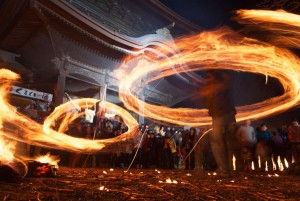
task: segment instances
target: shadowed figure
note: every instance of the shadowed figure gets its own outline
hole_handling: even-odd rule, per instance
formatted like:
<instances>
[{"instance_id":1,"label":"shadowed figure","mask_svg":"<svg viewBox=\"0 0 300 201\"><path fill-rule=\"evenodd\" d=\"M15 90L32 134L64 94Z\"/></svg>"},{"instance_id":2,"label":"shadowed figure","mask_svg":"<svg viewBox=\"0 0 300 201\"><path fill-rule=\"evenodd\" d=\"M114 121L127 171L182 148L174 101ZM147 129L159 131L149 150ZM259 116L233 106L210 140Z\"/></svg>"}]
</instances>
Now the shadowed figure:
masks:
<instances>
[{"instance_id":1,"label":"shadowed figure","mask_svg":"<svg viewBox=\"0 0 300 201\"><path fill-rule=\"evenodd\" d=\"M227 72L223 71L207 71L207 77L204 82L200 89L200 93L204 100L204 102L209 111L209 114L212 118L212 125L213 129L210 138L211 148L217 164L220 177L221 176L229 176L231 171L230 166L231 161L229 155L231 149L230 145L235 143L231 141L234 140L230 136L234 135L231 128L232 123L236 121L235 117L236 111L232 99L230 92L230 76Z\"/></svg>"}]
</instances>

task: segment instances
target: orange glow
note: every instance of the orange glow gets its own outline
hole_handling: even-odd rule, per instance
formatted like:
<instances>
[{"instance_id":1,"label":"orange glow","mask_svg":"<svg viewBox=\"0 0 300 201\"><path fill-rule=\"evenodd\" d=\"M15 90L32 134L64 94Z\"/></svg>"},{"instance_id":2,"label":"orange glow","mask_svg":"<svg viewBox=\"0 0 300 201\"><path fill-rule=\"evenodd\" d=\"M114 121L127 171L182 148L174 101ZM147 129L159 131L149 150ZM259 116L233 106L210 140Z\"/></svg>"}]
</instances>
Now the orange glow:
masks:
<instances>
[{"instance_id":1,"label":"orange glow","mask_svg":"<svg viewBox=\"0 0 300 201\"><path fill-rule=\"evenodd\" d=\"M282 162L280 158L280 156L278 156L277 160L278 168L279 166L279 171L283 171L284 169L283 163Z\"/></svg>"},{"instance_id":2,"label":"orange glow","mask_svg":"<svg viewBox=\"0 0 300 201\"><path fill-rule=\"evenodd\" d=\"M289 166L289 164L286 158L284 158L284 162L286 167L288 168Z\"/></svg>"},{"instance_id":3,"label":"orange glow","mask_svg":"<svg viewBox=\"0 0 300 201\"><path fill-rule=\"evenodd\" d=\"M166 178L166 183L172 183L172 181L169 177L167 180Z\"/></svg>"},{"instance_id":4,"label":"orange glow","mask_svg":"<svg viewBox=\"0 0 300 201\"><path fill-rule=\"evenodd\" d=\"M79 114L67 115L68 108L72 108L72 103L68 102L57 107L54 111L45 121L43 125L39 124L22 114L16 111L14 107L7 102L7 97L9 92L7 88L20 77L17 74L5 69L0 69L0 120L1 124L4 124L1 135L13 140L24 142L29 144L47 148L60 149L75 152L89 152L98 151L102 149L106 146L114 143L120 141L132 138L138 127L137 121L125 110L118 106L108 102L102 103L105 104L105 108L109 108L110 111L117 113L121 116L128 127L128 132L111 139L99 140L91 140L73 137L63 133L66 129L68 124L83 113L80 112ZM88 107L92 107L98 100L96 99L87 98L72 101L82 108L85 108L87 102ZM59 129L60 133L52 129L57 120L62 120ZM18 130L21 135L16 135L15 130Z\"/></svg>"},{"instance_id":5,"label":"orange glow","mask_svg":"<svg viewBox=\"0 0 300 201\"><path fill-rule=\"evenodd\" d=\"M272 165L274 172L276 169L276 164L274 160L274 157L272 157Z\"/></svg>"},{"instance_id":6,"label":"orange glow","mask_svg":"<svg viewBox=\"0 0 300 201\"><path fill-rule=\"evenodd\" d=\"M236 159L234 155L233 156L232 160L233 164L233 170L236 170Z\"/></svg>"},{"instance_id":7,"label":"orange glow","mask_svg":"<svg viewBox=\"0 0 300 201\"><path fill-rule=\"evenodd\" d=\"M300 48L300 34L299 30L300 26L300 16L296 14L290 13L283 10L271 11L273 10L237 10L238 17L236 18L239 23L247 25L245 29L248 30L253 30L257 31L259 28L264 31L265 30L273 33L273 35L266 40L271 43L283 47L287 47Z\"/></svg>"},{"instance_id":8,"label":"orange glow","mask_svg":"<svg viewBox=\"0 0 300 201\"><path fill-rule=\"evenodd\" d=\"M207 109L177 108L171 108L164 106L153 105L142 101L138 97L141 87L146 85L151 82L175 74L179 74L183 72L212 70L213 69L219 69L260 74L278 79L281 83L284 90L284 94L255 104L237 107L237 113L236 117L238 122L248 119L257 119L280 113L298 105L300 100L300 59L288 50L252 39L243 37L226 28L223 28L215 31L205 32L196 35L180 38L175 40L176 45L180 51L176 57L171 55L169 58L152 58L153 62L142 60L128 74L124 76L120 83L120 91L119 96L125 107L134 112L152 119L184 126L204 126L211 125L211 118L208 114ZM144 111L139 110L140 105L144 105ZM139 83L142 78L144 83Z\"/></svg>"},{"instance_id":9,"label":"orange glow","mask_svg":"<svg viewBox=\"0 0 300 201\"><path fill-rule=\"evenodd\" d=\"M16 143L14 142L9 142L3 139L2 138L0 134L0 162L3 164L8 164L14 160L14 154L13 154L14 152Z\"/></svg>"},{"instance_id":10,"label":"orange glow","mask_svg":"<svg viewBox=\"0 0 300 201\"><path fill-rule=\"evenodd\" d=\"M48 153L45 155L39 156L35 158L35 161L37 161L41 163L48 163L55 166L57 168L58 168L58 164L60 160L57 156L51 156L50 153Z\"/></svg>"},{"instance_id":11,"label":"orange glow","mask_svg":"<svg viewBox=\"0 0 300 201\"><path fill-rule=\"evenodd\" d=\"M270 164L267 163L267 161L265 161L265 171L267 172L269 169Z\"/></svg>"}]
</instances>

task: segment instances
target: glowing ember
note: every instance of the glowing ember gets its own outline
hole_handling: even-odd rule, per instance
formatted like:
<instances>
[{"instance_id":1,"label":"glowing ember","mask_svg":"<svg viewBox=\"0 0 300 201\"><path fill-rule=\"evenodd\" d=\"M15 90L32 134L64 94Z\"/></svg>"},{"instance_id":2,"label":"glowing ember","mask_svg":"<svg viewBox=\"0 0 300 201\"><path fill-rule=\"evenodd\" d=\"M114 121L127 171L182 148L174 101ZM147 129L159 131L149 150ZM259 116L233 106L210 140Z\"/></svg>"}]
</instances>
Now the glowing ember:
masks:
<instances>
[{"instance_id":1,"label":"glowing ember","mask_svg":"<svg viewBox=\"0 0 300 201\"><path fill-rule=\"evenodd\" d=\"M252 161L251 165L251 169L254 170L255 170L255 168L254 161Z\"/></svg>"},{"instance_id":2,"label":"glowing ember","mask_svg":"<svg viewBox=\"0 0 300 201\"><path fill-rule=\"evenodd\" d=\"M37 161L41 163L47 163L52 165L56 167L54 168L58 168L58 164L60 160L57 156L51 156L50 153L45 154L47 155L41 156L36 157L35 161Z\"/></svg>"},{"instance_id":3,"label":"glowing ember","mask_svg":"<svg viewBox=\"0 0 300 201\"><path fill-rule=\"evenodd\" d=\"M103 171L103 174L107 174L107 172L105 171Z\"/></svg>"},{"instance_id":4,"label":"glowing ember","mask_svg":"<svg viewBox=\"0 0 300 201\"><path fill-rule=\"evenodd\" d=\"M172 181L169 177L167 180L166 178L166 183L172 183Z\"/></svg>"},{"instance_id":5,"label":"glowing ember","mask_svg":"<svg viewBox=\"0 0 300 201\"><path fill-rule=\"evenodd\" d=\"M110 171L114 171L115 170L111 168Z\"/></svg>"},{"instance_id":6,"label":"glowing ember","mask_svg":"<svg viewBox=\"0 0 300 201\"><path fill-rule=\"evenodd\" d=\"M99 190L102 191L109 191L109 189L107 188L104 187L106 186L100 185Z\"/></svg>"},{"instance_id":7,"label":"glowing ember","mask_svg":"<svg viewBox=\"0 0 300 201\"><path fill-rule=\"evenodd\" d=\"M168 180L167 178L165 183L174 184L178 184L179 183L175 180L172 181L169 177ZM164 183L163 181L159 181L159 183Z\"/></svg>"}]
</instances>

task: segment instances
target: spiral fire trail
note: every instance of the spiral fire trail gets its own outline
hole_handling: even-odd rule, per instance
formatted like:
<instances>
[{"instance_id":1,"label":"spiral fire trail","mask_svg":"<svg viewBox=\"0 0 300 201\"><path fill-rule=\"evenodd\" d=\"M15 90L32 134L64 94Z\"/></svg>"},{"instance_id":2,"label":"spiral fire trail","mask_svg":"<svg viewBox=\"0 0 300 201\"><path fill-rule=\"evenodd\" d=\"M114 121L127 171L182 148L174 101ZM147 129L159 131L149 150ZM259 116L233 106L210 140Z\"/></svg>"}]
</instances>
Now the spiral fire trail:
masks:
<instances>
[{"instance_id":1,"label":"spiral fire trail","mask_svg":"<svg viewBox=\"0 0 300 201\"><path fill-rule=\"evenodd\" d=\"M253 73L266 75L278 79L282 84L284 91L283 95L266 100L262 102L237 108L237 120L241 121L245 119L258 119L282 112L298 105L300 100L300 59L292 53L286 49L252 39L243 37L228 29L224 28L215 31L205 32L196 35L180 38L175 40L176 45L181 52L176 55L172 55L168 58L163 57L157 58L150 54L145 56L157 62L153 63L142 61L133 69L122 76L119 88L119 97L126 107L134 112L152 119L177 125L202 126L211 125L211 120L206 109L178 108L170 108L163 106L152 105L139 100L136 93L138 89L140 80L144 80L143 86L155 80L178 73L219 69ZM125 110L113 104L105 102L105 107L118 112L129 128L129 131L115 138L104 140L90 140L72 137L63 133L67 128L67 124L83 113L67 115L68 110L73 104L69 102L58 106L52 114L48 117L43 125L37 123L16 111L7 101L10 85L20 77L16 73L0 68L0 119L1 135L9 139L27 143L33 145L75 152L91 152L100 150L113 143L130 138L136 131L138 124L134 118ZM245 18L241 13L245 11L240 11L241 17L249 21L261 21L261 24L267 24L267 20L276 23L274 27L261 26L275 32L280 24L280 33L289 33L289 39L283 38L281 44L294 44L289 41L299 40L299 16L281 11L269 11L274 18L269 18L265 16L255 19L262 11L250 11L252 16ZM86 108L86 102L90 108L99 100L87 98L73 101L82 108ZM53 129L54 123L59 119L61 123L58 132ZM140 104L144 106L143 113L139 109ZM164 49L159 49L160 52L164 53ZM18 130L20 134L16 134L15 130ZM182 67L182 63L188 64ZM292 45L285 45L292 48Z\"/></svg>"},{"instance_id":2,"label":"spiral fire trail","mask_svg":"<svg viewBox=\"0 0 300 201\"><path fill-rule=\"evenodd\" d=\"M111 111L116 112L122 117L125 123L129 128L127 132L115 138L102 140L94 140L94 141L86 139L72 137L61 132L58 132L52 129L56 121L61 119L62 124L60 126L60 130L64 132L67 127L66 124L70 123L70 121L64 121L65 116L69 120L74 120L75 117L79 115L74 114L71 119L67 112L72 105L71 101L57 107L53 113L46 119L44 125L38 123L16 111L16 109L7 102L7 96L9 92L10 85L20 77L16 74L6 69L0 69L0 78L1 82L0 91L0 122L2 122L3 127L1 135L11 140L15 140L20 142L24 142L29 144L47 148L64 150L74 152L93 152L101 150L106 146L117 142L131 138L135 132L138 126L138 124L134 118L125 110L111 103L105 102L105 107L110 109ZM95 99L86 98L73 101L82 108L86 108L86 103L90 108L99 100ZM19 134L15 134L17 129Z\"/></svg>"},{"instance_id":3,"label":"spiral fire trail","mask_svg":"<svg viewBox=\"0 0 300 201\"><path fill-rule=\"evenodd\" d=\"M135 93L139 80L144 79L146 83L178 73L193 71L199 71L219 69L253 73L266 75L278 79L281 83L284 89L284 94L255 104L237 107L237 121L241 121L247 119L258 119L282 112L298 105L300 98L300 61L298 57L288 50L283 48L279 48L272 45L249 38L243 37L228 29L224 28L218 30L209 32L203 32L197 35L180 38L175 41L176 45L180 50L180 59L181 63L186 63L188 67L182 68L176 59L172 60L172 56L167 59L159 59L154 63L140 62L131 72L124 76L120 84L120 98L126 107L133 111L149 118L179 125L202 126L211 125L211 120L206 109L178 108L170 108L163 106L152 105L144 102L138 99ZM143 113L140 112L138 106L144 104L144 109ZM290 13L279 13L283 14L288 18ZM293 22L299 18L293 18L289 20ZM281 23L288 23L286 20Z\"/></svg>"}]
</instances>

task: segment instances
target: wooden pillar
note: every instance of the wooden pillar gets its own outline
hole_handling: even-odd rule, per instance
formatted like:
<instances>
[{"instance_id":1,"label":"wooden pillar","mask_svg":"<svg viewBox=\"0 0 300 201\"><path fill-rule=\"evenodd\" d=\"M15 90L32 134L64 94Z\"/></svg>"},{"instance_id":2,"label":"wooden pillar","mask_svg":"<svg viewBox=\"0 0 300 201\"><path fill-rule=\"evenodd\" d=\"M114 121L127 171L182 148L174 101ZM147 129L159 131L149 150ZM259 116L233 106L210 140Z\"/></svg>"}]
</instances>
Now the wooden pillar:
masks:
<instances>
[{"instance_id":1,"label":"wooden pillar","mask_svg":"<svg viewBox=\"0 0 300 201\"><path fill-rule=\"evenodd\" d=\"M55 106L57 106L63 103L63 99L65 91L66 75L62 73L59 73L57 81L57 90L55 96L56 94L55 101Z\"/></svg>"},{"instance_id":2,"label":"wooden pillar","mask_svg":"<svg viewBox=\"0 0 300 201\"><path fill-rule=\"evenodd\" d=\"M57 87L54 95L55 101L55 106L57 106L63 103L63 99L65 91L66 78L68 73L67 72L65 67L66 63L64 58L60 58L56 57L52 59L52 61L56 69L58 70L59 74L57 80Z\"/></svg>"},{"instance_id":3,"label":"wooden pillar","mask_svg":"<svg viewBox=\"0 0 300 201\"><path fill-rule=\"evenodd\" d=\"M100 101L106 101L107 86L107 84L103 85L105 86L100 86L100 96L99 97Z\"/></svg>"}]
</instances>

